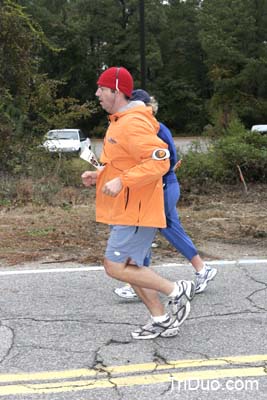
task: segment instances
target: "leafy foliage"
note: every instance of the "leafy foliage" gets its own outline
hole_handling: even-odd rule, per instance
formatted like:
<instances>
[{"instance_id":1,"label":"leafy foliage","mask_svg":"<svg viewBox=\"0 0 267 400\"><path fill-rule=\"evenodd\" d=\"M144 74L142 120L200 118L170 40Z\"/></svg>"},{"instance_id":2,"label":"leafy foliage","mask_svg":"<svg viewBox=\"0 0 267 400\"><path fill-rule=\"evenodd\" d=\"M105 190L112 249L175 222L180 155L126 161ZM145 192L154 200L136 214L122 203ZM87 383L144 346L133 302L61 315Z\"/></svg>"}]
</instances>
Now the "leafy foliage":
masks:
<instances>
[{"instance_id":1,"label":"leafy foliage","mask_svg":"<svg viewBox=\"0 0 267 400\"><path fill-rule=\"evenodd\" d=\"M261 135L257 133L246 130L239 120L236 119L231 122L225 135L211 142L207 152L198 152L197 149L192 149L183 159L183 166L178 173L178 177L187 190L194 185L215 185L218 183L234 184L240 181L239 167L246 182L258 182L267 183L267 135Z\"/></svg>"},{"instance_id":2,"label":"leafy foliage","mask_svg":"<svg viewBox=\"0 0 267 400\"><path fill-rule=\"evenodd\" d=\"M95 105L87 102L80 104L79 99L59 97L59 89L66 83L53 79L49 79L46 74L41 73L41 61L40 52L43 47L48 51L58 54L59 49L49 43L38 23L34 22L21 6L10 0L5 0L0 10L0 23L1 27L0 36L0 155L2 163L2 170L18 172L18 165L21 164L20 170L24 170L23 161L31 146L36 144L36 137L40 139L50 127L74 126L90 117L95 111Z\"/></svg>"},{"instance_id":3,"label":"leafy foliage","mask_svg":"<svg viewBox=\"0 0 267 400\"><path fill-rule=\"evenodd\" d=\"M219 109L223 111L224 119L223 124L227 126L230 114L234 112L248 126L264 120L266 114L267 96L266 78L267 70L267 54L266 41L267 27L266 23L267 13L267 5L266 1L242 0L204 0L199 14L200 26L199 35L202 47L205 53L205 63L208 69L208 75L213 86L213 90L209 102L209 111L212 115Z\"/></svg>"},{"instance_id":4,"label":"leafy foliage","mask_svg":"<svg viewBox=\"0 0 267 400\"><path fill-rule=\"evenodd\" d=\"M159 100L159 119L167 124L177 134L200 134L206 129L214 141L207 158L206 154L190 153L186 158L186 165L191 165L187 175L201 182L215 180L233 182L239 179L236 171L238 163L248 180L265 180L265 139L247 131L255 123L266 123L267 107L267 4L265 0L197 0L177 1L148 0L145 4L146 84L146 89ZM36 149L48 129L59 127L78 127L97 136L102 136L106 126L106 116L95 103L96 78L104 68L113 65L123 65L133 73L136 88L141 86L140 67L140 17L138 0L100 0L96 1L80 0L0 0L0 155L2 172L31 175L38 164L46 164L45 158L36 159Z\"/></svg>"}]
</instances>

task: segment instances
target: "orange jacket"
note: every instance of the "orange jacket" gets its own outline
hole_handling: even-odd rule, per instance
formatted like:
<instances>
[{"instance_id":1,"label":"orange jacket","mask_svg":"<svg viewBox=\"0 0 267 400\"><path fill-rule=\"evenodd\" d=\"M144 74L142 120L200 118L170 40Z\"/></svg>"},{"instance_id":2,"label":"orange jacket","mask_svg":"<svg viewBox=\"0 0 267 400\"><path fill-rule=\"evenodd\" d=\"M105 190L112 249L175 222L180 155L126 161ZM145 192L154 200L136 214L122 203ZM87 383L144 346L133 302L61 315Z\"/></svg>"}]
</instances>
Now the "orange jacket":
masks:
<instances>
[{"instance_id":1,"label":"orange jacket","mask_svg":"<svg viewBox=\"0 0 267 400\"><path fill-rule=\"evenodd\" d=\"M106 166L99 174L97 181L96 206L96 221L114 225L127 225L157 227L166 227L162 182L162 177L169 169L169 159L158 160L152 158L153 152L158 149L166 149L167 145L157 136L159 124L152 114L151 108L140 105L109 116L110 122L104 141L103 149L100 160ZM115 197L111 197L102 193L103 184L116 177L120 177L123 184L123 190Z\"/></svg>"}]
</instances>

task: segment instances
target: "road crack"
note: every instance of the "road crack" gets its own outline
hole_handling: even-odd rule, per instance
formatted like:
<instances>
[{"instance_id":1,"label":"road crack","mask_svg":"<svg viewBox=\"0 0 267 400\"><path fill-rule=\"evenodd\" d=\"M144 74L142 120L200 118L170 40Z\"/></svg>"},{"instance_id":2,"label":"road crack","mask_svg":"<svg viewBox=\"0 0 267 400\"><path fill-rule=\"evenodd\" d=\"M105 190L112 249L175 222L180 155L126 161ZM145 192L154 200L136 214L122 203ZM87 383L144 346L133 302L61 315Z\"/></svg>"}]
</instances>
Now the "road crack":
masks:
<instances>
[{"instance_id":1,"label":"road crack","mask_svg":"<svg viewBox=\"0 0 267 400\"><path fill-rule=\"evenodd\" d=\"M15 337L15 333L13 329L9 326L5 325L1 322L0 327L0 363L1 365L10 354L14 346Z\"/></svg>"}]
</instances>

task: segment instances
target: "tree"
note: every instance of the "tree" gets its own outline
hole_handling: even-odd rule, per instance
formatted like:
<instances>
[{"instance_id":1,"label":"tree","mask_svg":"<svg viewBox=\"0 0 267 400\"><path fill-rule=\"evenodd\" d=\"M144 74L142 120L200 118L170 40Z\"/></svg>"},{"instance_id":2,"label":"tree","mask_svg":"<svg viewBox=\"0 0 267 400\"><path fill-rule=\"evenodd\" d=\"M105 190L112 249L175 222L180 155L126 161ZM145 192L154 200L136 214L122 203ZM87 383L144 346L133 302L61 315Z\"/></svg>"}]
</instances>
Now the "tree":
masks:
<instances>
[{"instance_id":1,"label":"tree","mask_svg":"<svg viewBox=\"0 0 267 400\"><path fill-rule=\"evenodd\" d=\"M95 99L96 80L99 73L105 68L112 65L122 65L129 69L134 77L136 89L141 86L140 54L140 25L139 4L138 0L99 0L95 2L86 0L56 0L52 1L46 0L20 0L30 14L39 22L50 42L63 50L57 53L43 49L41 55L41 72L48 74L49 78L64 82L60 89L59 96L77 98L82 102ZM198 23L197 16L199 5L199 0L188 0L188 2L151 0L145 3L145 25L147 80L147 90L156 96L160 103L160 111L159 116L167 123L177 130L184 130L200 132L206 121L202 97L205 93L205 69L201 60L202 55L198 35ZM102 113L97 117L101 119Z\"/></svg>"},{"instance_id":2,"label":"tree","mask_svg":"<svg viewBox=\"0 0 267 400\"><path fill-rule=\"evenodd\" d=\"M22 6L10 0L3 0L0 9L0 132L0 155L2 169L14 167L13 158L23 163L22 159L31 146L35 146L34 140L42 137L46 130L51 127L56 127L67 121L73 125L77 124L77 120L88 118L95 112L94 105L89 103L79 104L78 100L70 97L64 98L58 95L59 89L64 83L47 77L47 75L40 72L40 66L41 62L40 53L41 48L44 47L53 53L58 51L47 39L39 25L27 14Z\"/></svg>"},{"instance_id":3,"label":"tree","mask_svg":"<svg viewBox=\"0 0 267 400\"><path fill-rule=\"evenodd\" d=\"M232 115L237 115L249 127L255 122L261 122L267 113L267 87L266 83L267 69L267 56L266 39L267 29L266 25L267 5L266 1L244 0L203 0L200 15L200 36L202 47L205 53L205 63L208 69L208 74L213 86L213 91L209 105L212 116L221 109L222 121L222 127L227 127Z\"/></svg>"},{"instance_id":4,"label":"tree","mask_svg":"<svg viewBox=\"0 0 267 400\"><path fill-rule=\"evenodd\" d=\"M165 14L165 20L158 35L158 40L160 47L162 64L160 70L156 70L156 76L153 86L160 102L160 117L170 126L179 131L186 131L200 133L206 122L204 105L207 94L207 88L206 69L202 61L203 57L198 35L198 26L199 0L189 0L185 2L179 1L169 1L160 12Z\"/></svg>"}]
</instances>

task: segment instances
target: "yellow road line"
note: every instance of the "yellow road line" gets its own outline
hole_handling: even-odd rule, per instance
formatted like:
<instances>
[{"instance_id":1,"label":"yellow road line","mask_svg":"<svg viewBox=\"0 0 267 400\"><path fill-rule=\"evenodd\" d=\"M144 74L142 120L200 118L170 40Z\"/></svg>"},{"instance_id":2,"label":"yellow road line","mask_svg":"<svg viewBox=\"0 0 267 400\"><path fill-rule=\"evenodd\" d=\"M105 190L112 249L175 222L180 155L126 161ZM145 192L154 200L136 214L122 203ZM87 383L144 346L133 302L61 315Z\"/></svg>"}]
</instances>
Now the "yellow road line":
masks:
<instances>
[{"instance_id":1,"label":"yellow road line","mask_svg":"<svg viewBox=\"0 0 267 400\"><path fill-rule=\"evenodd\" d=\"M0 383L28 381L33 381L52 380L91 377L100 377L109 374L115 375L117 374L138 373L151 371L172 370L183 368L190 368L212 366L220 366L241 364L250 363L248 364L267 361L267 354L263 355L254 355L242 356L224 357L209 359L199 359L170 361L166 364L146 363L126 365L119 366L101 367L101 370L91 369L83 369L55 371L47 371L28 373L6 374L0 374Z\"/></svg>"},{"instance_id":2,"label":"yellow road line","mask_svg":"<svg viewBox=\"0 0 267 400\"><path fill-rule=\"evenodd\" d=\"M25 384L0 386L0 396L32 394L44 394L49 393L77 391L99 389L111 388L115 386L120 387L125 387L137 385L148 385L171 382L171 379L175 379L175 381L200 380L205 380L229 378L255 377L266 376L266 372L263 367L251 367L249 368L241 368L214 370L191 371L176 373L166 373L162 374L129 376L121 377L116 377L108 379L94 380L84 380L64 382L58 382L38 384Z\"/></svg>"}]
</instances>

